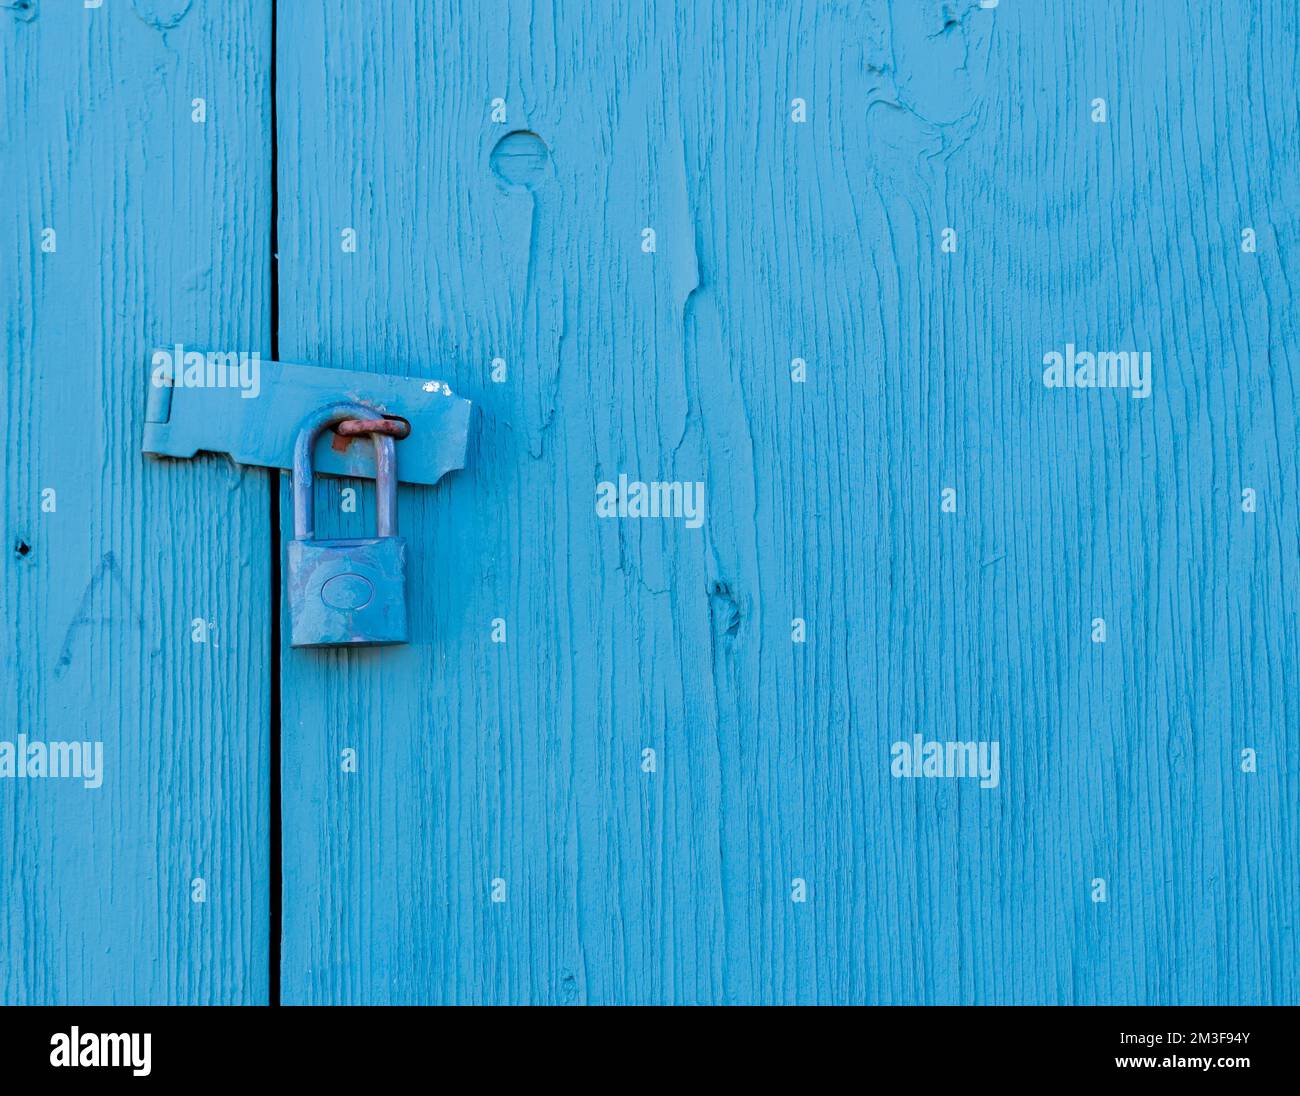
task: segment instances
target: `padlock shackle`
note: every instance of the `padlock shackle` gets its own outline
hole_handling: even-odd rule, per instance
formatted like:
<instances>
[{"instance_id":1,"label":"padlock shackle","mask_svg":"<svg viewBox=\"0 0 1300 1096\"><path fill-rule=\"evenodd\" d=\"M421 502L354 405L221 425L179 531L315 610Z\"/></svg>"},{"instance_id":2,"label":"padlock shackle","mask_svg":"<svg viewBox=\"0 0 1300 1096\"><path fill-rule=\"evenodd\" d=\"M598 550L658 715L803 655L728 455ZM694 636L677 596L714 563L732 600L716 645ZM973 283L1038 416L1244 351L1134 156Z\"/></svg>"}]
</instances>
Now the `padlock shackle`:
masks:
<instances>
[{"instance_id":1,"label":"padlock shackle","mask_svg":"<svg viewBox=\"0 0 1300 1096\"><path fill-rule=\"evenodd\" d=\"M302 423L295 439L293 472L294 524L295 540L314 539L314 472L312 460L315 441L324 429L349 419L375 419L375 409L352 403L337 403L320 409ZM376 500L377 536L390 537L397 535L396 458L393 437L374 433L376 472Z\"/></svg>"}]
</instances>

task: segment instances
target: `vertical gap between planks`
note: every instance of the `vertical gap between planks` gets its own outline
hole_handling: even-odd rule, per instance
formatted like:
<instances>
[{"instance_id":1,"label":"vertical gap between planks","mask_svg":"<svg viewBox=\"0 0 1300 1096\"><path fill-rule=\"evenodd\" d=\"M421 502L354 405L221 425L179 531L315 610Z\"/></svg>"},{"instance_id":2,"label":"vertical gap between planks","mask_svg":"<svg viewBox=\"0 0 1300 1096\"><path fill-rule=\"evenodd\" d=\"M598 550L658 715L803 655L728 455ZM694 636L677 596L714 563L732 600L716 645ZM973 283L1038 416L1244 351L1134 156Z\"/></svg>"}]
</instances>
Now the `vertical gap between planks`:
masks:
<instances>
[{"instance_id":1,"label":"vertical gap between planks","mask_svg":"<svg viewBox=\"0 0 1300 1096\"><path fill-rule=\"evenodd\" d=\"M273 1008L281 1004L282 859L281 758L281 555L280 470L273 468L268 471L269 492L270 608L270 690L269 893L268 1002ZM270 7L271 26L269 75L270 93L270 204L269 258L270 264L270 358L279 361L278 204L278 123L276 107L277 81L277 3L272 0Z\"/></svg>"}]
</instances>

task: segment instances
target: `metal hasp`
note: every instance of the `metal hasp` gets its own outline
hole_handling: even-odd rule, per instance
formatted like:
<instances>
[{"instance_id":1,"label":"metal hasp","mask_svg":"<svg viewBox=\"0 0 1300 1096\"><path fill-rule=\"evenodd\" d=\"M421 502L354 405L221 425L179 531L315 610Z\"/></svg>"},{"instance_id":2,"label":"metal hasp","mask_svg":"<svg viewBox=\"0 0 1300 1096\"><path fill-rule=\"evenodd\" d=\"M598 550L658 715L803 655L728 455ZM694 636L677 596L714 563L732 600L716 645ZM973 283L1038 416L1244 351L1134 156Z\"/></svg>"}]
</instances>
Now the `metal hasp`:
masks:
<instances>
[{"instance_id":1,"label":"metal hasp","mask_svg":"<svg viewBox=\"0 0 1300 1096\"><path fill-rule=\"evenodd\" d=\"M401 482L433 486L447 472L465 467L472 403L456 396L443 381L260 360L258 355L194 351L179 345L151 353L143 452L157 456L189 458L201 452L227 453L240 464L292 469L298 426L321 407L341 400L360 405L367 421L387 416L410 424L410 436L402 443ZM318 439L313 456L316 473L367 478L377 477L373 447L331 435Z\"/></svg>"},{"instance_id":2,"label":"metal hasp","mask_svg":"<svg viewBox=\"0 0 1300 1096\"><path fill-rule=\"evenodd\" d=\"M298 427L294 449L293 474L294 539L288 543L288 586L292 647L373 646L406 643L408 636L405 588L406 541L397 534L397 464L393 438L387 431L371 433L375 457L377 534L374 538L315 540L312 447L326 427L349 420L369 420L374 411L358 404L337 403L318 410Z\"/></svg>"}]
</instances>

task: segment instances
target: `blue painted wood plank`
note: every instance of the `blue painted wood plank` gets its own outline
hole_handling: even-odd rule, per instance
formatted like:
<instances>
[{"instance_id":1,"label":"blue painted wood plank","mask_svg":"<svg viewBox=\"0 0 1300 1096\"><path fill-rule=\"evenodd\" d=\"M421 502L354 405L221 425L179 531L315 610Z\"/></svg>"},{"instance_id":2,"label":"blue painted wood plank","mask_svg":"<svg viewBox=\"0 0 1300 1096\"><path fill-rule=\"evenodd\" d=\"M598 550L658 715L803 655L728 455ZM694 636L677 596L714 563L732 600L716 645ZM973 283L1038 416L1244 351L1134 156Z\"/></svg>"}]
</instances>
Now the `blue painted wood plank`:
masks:
<instances>
[{"instance_id":1,"label":"blue painted wood plank","mask_svg":"<svg viewBox=\"0 0 1300 1096\"><path fill-rule=\"evenodd\" d=\"M5 746L90 742L103 752L94 779L0 777L0 1001L7 1003L259 1003L268 993L269 505L266 472L242 473L227 461L159 462L139 453L149 347L177 342L269 356L270 112L270 4L109 1L101 7L27 0L0 5L0 160L7 189L0 295L5 358L0 374L0 406L5 407L3 579L0 583L0 774Z\"/></svg>"},{"instance_id":2,"label":"blue painted wood plank","mask_svg":"<svg viewBox=\"0 0 1300 1096\"><path fill-rule=\"evenodd\" d=\"M435 369L482 410L468 468L431 490L402 489L414 642L398 651L281 652L284 670L284 995L291 1002L1295 1002L1297 995L1297 488L1295 283L1297 16L1292 6L879 3L846 4L280 5L278 43L282 356L355 370ZM600 517L597 486L620 479L704 484L705 521ZM998 743L997 784L894 776L896 742ZM1068 350L1151 353L1151 390L1045 386L1045 365ZM321 533L335 536L371 516L340 513L341 483L321 485Z\"/></svg>"}]
</instances>

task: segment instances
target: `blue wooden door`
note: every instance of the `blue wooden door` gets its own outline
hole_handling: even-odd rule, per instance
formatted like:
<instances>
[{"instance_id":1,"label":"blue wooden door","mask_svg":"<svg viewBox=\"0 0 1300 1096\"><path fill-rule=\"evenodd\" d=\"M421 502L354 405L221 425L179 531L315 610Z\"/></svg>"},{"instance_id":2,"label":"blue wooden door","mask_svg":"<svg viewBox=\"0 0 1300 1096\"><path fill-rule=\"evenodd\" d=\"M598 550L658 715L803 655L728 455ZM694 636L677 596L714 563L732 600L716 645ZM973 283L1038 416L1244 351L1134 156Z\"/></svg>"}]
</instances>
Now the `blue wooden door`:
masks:
<instances>
[{"instance_id":1,"label":"blue wooden door","mask_svg":"<svg viewBox=\"0 0 1300 1096\"><path fill-rule=\"evenodd\" d=\"M0 302L5 358L0 365L0 405L4 410L4 567L0 595L0 1001L7 1003L264 1003L268 999L271 553L268 473L213 458L171 465L140 456L150 347L176 343L269 356L271 327L270 9L268 5L171 2L83 4L16 0L0 5L0 157L7 198L0 258Z\"/></svg>"},{"instance_id":2,"label":"blue wooden door","mask_svg":"<svg viewBox=\"0 0 1300 1096\"><path fill-rule=\"evenodd\" d=\"M431 371L480 407L470 467L434 489L403 489L402 522L412 546L413 643L397 651L325 654L283 650L283 997L292 1002L1215 1002L1296 998L1297 490L1295 353L1296 15L1283 5L790 4L356 5L280 5L277 64L281 356L375 370ZM998 744L997 781L900 776L917 736L929 741ZM704 519L601 516L602 483L627 500L642 483L703 484ZM1116 387L1047 387L1054 354L1070 353L1072 383L1093 354Z\"/></svg>"},{"instance_id":3,"label":"blue wooden door","mask_svg":"<svg viewBox=\"0 0 1300 1096\"><path fill-rule=\"evenodd\" d=\"M1287 3L1054 5L960 2L547 4L106 2L101 9L14 0L0 8L11 248L3 267L6 432L5 739L102 741L104 784L0 779L0 986L5 1000L265 1001L271 962L285 1003L1295 1003L1297 996L1300 525L1296 373L1298 15ZM141 462L139 378L148 347L182 340L345 369L435 377L477 404L469 467L432 488L401 488L412 643L367 651L290 650L280 578L291 503L288 480L209 459L174 466ZM320 534L354 534L375 519L370 484L326 478L317 487Z\"/></svg>"}]
</instances>

